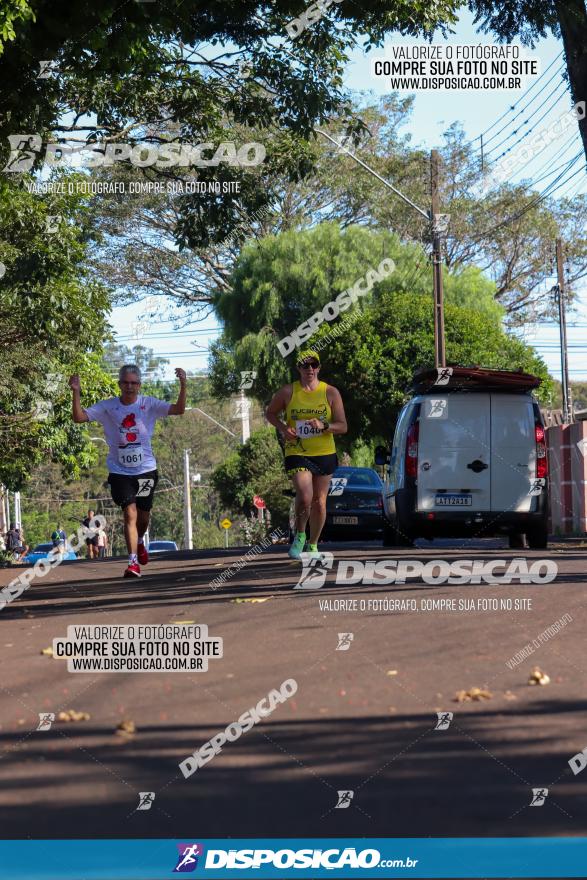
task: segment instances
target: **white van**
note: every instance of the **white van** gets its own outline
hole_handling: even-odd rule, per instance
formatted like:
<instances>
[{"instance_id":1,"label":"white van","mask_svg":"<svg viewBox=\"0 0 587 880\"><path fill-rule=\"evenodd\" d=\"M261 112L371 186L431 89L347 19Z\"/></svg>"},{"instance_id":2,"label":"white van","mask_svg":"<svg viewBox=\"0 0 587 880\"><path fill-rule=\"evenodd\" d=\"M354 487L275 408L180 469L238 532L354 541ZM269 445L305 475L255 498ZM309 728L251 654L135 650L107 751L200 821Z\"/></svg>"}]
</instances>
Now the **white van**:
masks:
<instances>
[{"instance_id":1,"label":"white van","mask_svg":"<svg viewBox=\"0 0 587 880\"><path fill-rule=\"evenodd\" d=\"M542 380L524 373L451 367L440 370L423 370L415 375L412 387L415 396L403 407L399 416L391 450L380 447L376 450L376 464L387 464L384 482L384 546L410 544L416 537L480 537L508 535L511 547L524 547L524 534L531 549L547 547L548 487L548 469L544 427L538 405L531 392Z\"/></svg>"}]
</instances>

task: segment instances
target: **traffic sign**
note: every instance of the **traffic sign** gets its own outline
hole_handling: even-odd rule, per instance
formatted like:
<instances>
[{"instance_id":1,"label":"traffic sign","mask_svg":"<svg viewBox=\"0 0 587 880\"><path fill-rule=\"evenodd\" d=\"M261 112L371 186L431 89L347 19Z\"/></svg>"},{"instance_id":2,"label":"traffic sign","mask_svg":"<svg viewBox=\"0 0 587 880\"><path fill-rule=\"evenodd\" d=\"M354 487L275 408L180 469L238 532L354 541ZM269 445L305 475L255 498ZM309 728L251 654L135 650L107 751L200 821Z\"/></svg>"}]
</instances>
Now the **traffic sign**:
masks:
<instances>
[{"instance_id":1,"label":"traffic sign","mask_svg":"<svg viewBox=\"0 0 587 880\"><path fill-rule=\"evenodd\" d=\"M264 509L266 506L265 501L260 496L256 495L253 498L253 503L256 508L260 509Z\"/></svg>"},{"instance_id":2,"label":"traffic sign","mask_svg":"<svg viewBox=\"0 0 587 880\"><path fill-rule=\"evenodd\" d=\"M220 522L221 527L225 529L229 529L232 525L231 519L225 518Z\"/></svg>"}]
</instances>

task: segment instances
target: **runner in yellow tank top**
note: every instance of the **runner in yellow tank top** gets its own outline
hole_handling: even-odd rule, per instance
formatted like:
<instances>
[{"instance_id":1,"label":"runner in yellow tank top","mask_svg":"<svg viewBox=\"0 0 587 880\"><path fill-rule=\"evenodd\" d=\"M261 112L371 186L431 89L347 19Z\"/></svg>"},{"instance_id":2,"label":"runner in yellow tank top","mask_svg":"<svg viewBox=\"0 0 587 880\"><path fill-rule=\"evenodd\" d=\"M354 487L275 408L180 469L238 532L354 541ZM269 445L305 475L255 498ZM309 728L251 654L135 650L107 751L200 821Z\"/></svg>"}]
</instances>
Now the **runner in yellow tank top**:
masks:
<instances>
[{"instance_id":1,"label":"runner in yellow tank top","mask_svg":"<svg viewBox=\"0 0 587 880\"><path fill-rule=\"evenodd\" d=\"M296 490L295 510L296 514L296 535L289 552L290 557L299 558L304 549L306 541L306 526L309 519L310 529L309 551L313 555L319 555L317 545L326 517L326 500L332 476L338 464L333 434L346 434L347 426L341 395L335 387L319 380L320 360L318 353L312 349L299 352L297 363L300 379L283 387L275 394L266 411L267 420L278 429L285 441L285 468ZM280 417L285 414L285 423Z\"/></svg>"}]
</instances>

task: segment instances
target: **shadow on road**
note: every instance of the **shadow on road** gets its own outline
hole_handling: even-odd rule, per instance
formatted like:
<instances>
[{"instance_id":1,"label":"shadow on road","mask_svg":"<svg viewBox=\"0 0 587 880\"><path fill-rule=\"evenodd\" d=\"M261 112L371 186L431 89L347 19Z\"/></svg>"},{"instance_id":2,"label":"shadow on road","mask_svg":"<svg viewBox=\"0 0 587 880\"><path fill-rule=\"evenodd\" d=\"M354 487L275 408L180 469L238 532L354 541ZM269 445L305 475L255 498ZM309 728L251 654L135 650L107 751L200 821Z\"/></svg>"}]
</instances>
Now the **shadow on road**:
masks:
<instances>
[{"instance_id":1,"label":"shadow on road","mask_svg":"<svg viewBox=\"0 0 587 880\"><path fill-rule=\"evenodd\" d=\"M383 836L461 836L574 835L583 833L587 780L571 775L567 755L551 749L537 757L536 745L544 741L539 728L533 726L534 738L511 741L512 729L526 729L528 715L575 713L587 710L587 702L544 701L522 711L509 710L507 716L486 710L460 716L447 731L434 731L428 714L299 720L276 719L258 726L223 747L223 751L187 780L179 772L178 763L234 719L217 718L216 723L143 727L130 742L122 742L95 724L29 735L25 749L15 746L15 736L1 735L3 777L1 819L2 837L74 838L87 837L206 837ZM152 810L135 812L139 791L155 791L156 797ZM530 809L531 787L550 788L544 807ZM341 790L355 792L349 809L334 809Z\"/></svg>"}]
</instances>

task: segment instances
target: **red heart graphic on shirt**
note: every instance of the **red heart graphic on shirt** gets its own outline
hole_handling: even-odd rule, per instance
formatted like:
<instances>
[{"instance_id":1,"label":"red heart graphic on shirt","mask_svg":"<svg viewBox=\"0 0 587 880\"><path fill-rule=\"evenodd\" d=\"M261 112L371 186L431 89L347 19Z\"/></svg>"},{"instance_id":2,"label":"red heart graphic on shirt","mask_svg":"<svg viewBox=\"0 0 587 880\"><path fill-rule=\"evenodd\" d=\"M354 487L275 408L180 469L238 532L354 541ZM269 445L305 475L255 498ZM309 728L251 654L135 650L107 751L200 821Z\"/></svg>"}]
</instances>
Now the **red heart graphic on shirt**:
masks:
<instances>
[{"instance_id":1,"label":"red heart graphic on shirt","mask_svg":"<svg viewBox=\"0 0 587 880\"><path fill-rule=\"evenodd\" d=\"M126 436L127 441L132 442L136 440L138 435L135 433L127 433Z\"/></svg>"},{"instance_id":2,"label":"red heart graphic on shirt","mask_svg":"<svg viewBox=\"0 0 587 880\"><path fill-rule=\"evenodd\" d=\"M134 413L129 413L131 414L126 415L122 421L121 426L126 429L134 427L136 424L136 418Z\"/></svg>"}]
</instances>

